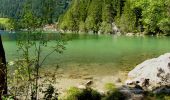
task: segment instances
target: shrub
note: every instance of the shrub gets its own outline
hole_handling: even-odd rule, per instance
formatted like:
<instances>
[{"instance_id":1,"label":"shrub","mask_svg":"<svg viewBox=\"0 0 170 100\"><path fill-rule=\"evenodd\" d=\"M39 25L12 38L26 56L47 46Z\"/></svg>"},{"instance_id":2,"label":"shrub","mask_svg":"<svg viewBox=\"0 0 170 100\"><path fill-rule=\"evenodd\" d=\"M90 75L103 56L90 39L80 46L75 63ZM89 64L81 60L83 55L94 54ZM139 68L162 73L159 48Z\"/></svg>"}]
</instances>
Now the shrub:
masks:
<instances>
[{"instance_id":1,"label":"shrub","mask_svg":"<svg viewBox=\"0 0 170 100\"><path fill-rule=\"evenodd\" d=\"M125 96L119 91L116 89L117 90L107 92L106 96L101 100L125 100Z\"/></svg>"},{"instance_id":2,"label":"shrub","mask_svg":"<svg viewBox=\"0 0 170 100\"><path fill-rule=\"evenodd\" d=\"M105 83L105 89L108 91L115 91L116 89L116 88L115 84L111 83L107 83L106 85Z\"/></svg>"},{"instance_id":3,"label":"shrub","mask_svg":"<svg viewBox=\"0 0 170 100\"><path fill-rule=\"evenodd\" d=\"M107 91L107 93L103 99L101 100L125 100L125 96L119 91L113 83L108 83L104 85L106 86L105 87Z\"/></svg>"},{"instance_id":4,"label":"shrub","mask_svg":"<svg viewBox=\"0 0 170 100\"><path fill-rule=\"evenodd\" d=\"M101 96L100 93L99 93L96 91L90 88L84 89L79 89L75 87L71 87L67 92L67 95L65 99L63 100L101 100Z\"/></svg>"}]
</instances>

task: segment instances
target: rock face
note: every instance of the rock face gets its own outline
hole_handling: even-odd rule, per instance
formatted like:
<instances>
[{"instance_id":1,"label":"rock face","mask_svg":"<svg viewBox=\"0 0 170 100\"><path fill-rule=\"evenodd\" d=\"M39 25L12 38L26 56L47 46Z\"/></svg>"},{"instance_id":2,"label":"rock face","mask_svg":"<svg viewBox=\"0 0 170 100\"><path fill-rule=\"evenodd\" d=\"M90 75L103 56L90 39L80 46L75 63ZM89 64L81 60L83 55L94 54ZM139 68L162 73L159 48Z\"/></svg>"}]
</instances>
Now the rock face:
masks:
<instances>
[{"instance_id":1,"label":"rock face","mask_svg":"<svg viewBox=\"0 0 170 100\"><path fill-rule=\"evenodd\" d=\"M133 70L128 73L129 80L126 82L130 82L132 83L128 83L126 84L131 84L133 83L138 84L143 87L151 87L150 89L152 90L153 87L158 87L164 85L170 86L170 53L166 53L166 54L160 56L160 57L147 60L140 64L136 66Z\"/></svg>"},{"instance_id":2,"label":"rock face","mask_svg":"<svg viewBox=\"0 0 170 100\"><path fill-rule=\"evenodd\" d=\"M115 35L120 36L121 34L120 30L113 21L112 25L112 29L115 34Z\"/></svg>"}]
</instances>

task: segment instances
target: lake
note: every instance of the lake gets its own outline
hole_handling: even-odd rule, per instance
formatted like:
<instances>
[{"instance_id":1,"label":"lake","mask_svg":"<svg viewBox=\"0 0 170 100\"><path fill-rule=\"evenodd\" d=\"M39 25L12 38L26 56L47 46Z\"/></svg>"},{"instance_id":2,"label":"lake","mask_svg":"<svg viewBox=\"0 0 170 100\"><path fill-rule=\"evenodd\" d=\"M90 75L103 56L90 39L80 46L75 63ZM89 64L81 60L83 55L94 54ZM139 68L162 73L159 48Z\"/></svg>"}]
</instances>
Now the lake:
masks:
<instances>
[{"instance_id":1,"label":"lake","mask_svg":"<svg viewBox=\"0 0 170 100\"><path fill-rule=\"evenodd\" d=\"M162 54L169 52L170 52L170 37L153 37L149 36L141 37L130 37L122 36L118 37L111 35L72 35L68 42L67 41L66 49L63 54L59 54L55 53L50 56L49 56L44 65L45 66L55 66L58 64L63 68L64 68L69 71L73 70L80 71L79 69L84 69L88 70L89 73L94 74L100 74L102 75L107 74L111 74L115 72L120 70L124 70L128 71L135 67L138 64L150 58L157 57ZM15 35L3 35L3 42L6 54L7 60L8 61L13 61L11 60L17 59L18 55L17 51L17 47L15 39ZM42 53L42 57L49 53L52 50L49 48L44 48ZM51 42L48 44L50 48L50 46L54 45L54 42Z\"/></svg>"}]
</instances>

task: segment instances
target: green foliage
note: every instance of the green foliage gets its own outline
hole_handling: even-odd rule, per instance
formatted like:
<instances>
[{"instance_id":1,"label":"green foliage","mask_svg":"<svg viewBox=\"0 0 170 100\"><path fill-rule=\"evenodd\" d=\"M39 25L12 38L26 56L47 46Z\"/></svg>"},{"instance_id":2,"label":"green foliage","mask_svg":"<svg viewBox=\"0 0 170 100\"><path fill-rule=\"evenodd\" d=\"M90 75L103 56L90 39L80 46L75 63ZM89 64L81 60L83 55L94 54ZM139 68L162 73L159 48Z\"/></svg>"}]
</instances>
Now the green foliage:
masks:
<instances>
[{"instance_id":1,"label":"green foliage","mask_svg":"<svg viewBox=\"0 0 170 100\"><path fill-rule=\"evenodd\" d=\"M40 91L39 80L40 69L44 63L47 58L52 54L56 52L61 54L65 48L64 45L65 45L64 34L59 34L61 33L56 34L54 39L57 39L52 41L56 43L55 44L49 47L47 46L48 42L51 42L46 36L42 29L42 26L47 23L48 23L49 20L45 20L46 16L45 15L49 15L49 11L44 10L44 15L43 17L38 18L32 9L32 1L30 0L24 4L23 13L23 14L20 19L16 20L14 20L16 27L14 28L24 29L24 31L20 33L21 32L17 32L18 38L17 36L18 55L20 55L17 62L15 67L16 69L13 75L11 78L12 90L11 88L12 93L16 96L19 94L24 94L21 96L25 96L25 97L33 100L37 100L38 99L37 97ZM44 48L48 48L46 47L51 48L51 50L49 53L45 54L43 52ZM45 92L54 92L52 87L50 85L49 89ZM50 98L51 94L47 93L46 98ZM19 81L20 83L17 87L16 85ZM30 56L33 52L34 56ZM40 28L38 31L35 29ZM42 53L44 55L46 56L42 56ZM22 60L22 61L19 60L23 59Z\"/></svg>"},{"instance_id":2,"label":"green foliage","mask_svg":"<svg viewBox=\"0 0 170 100\"><path fill-rule=\"evenodd\" d=\"M126 0L125 7L124 5L124 10L120 17L119 18L119 14L116 18L116 24L120 27L121 31L126 32L134 32L136 29L135 25L136 19L136 17L131 7L131 3L132 4L129 0Z\"/></svg>"},{"instance_id":3,"label":"green foliage","mask_svg":"<svg viewBox=\"0 0 170 100\"><path fill-rule=\"evenodd\" d=\"M112 83L109 83L105 84L105 89L108 91L115 91L116 90L116 86Z\"/></svg>"},{"instance_id":4,"label":"green foliage","mask_svg":"<svg viewBox=\"0 0 170 100\"><path fill-rule=\"evenodd\" d=\"M96 91L89 88L85 89L79 89L75 87L71 87L67 92L66 98L63 100L101 100L101 95Z\"/></svg>"},{"instance_id":5,"label":"green foliage","mask_svg":"<svg viewBox=\"0 0 170 100\"><path fill-rule=\"evenodd\" d=\"M76 99L81 92L81 90L75 87L71 87L67 92L67 98L66 96L65 100L76 100Z\"/></svg>"},{"instance_id":6,"label":"green foliage","mask_svg":"<svg viewBox=\"0 0 170 100\"><path fill-rule=\"evenodd\" d=\"M101 29L102 33L112 33L112 24L104 21L101 23L100 31Z\"/></svg>"},{"instance_id":7,"label":"green foliage","mask_svg":"<svg viewBox=\"0 0 170 100\"><path fill-rule=\"evenodd\" d=\"M22 25L20 26L24 29L32 30L30 29L34 29L38 26L37 25L38 20L37 22L38 18L34 15L32 8L32 2L28 0L24 5L23 11L23 15L21 16L21 20L17 26Z\"/></svg>"},{"instance_id":8,"label":"green foliage","mask_svg":"<svg viewBox=\"0 0 170 100\"><path fill-rule=\"evenodd\" d=\"M64 14L60 16L59 21L59 28L63 30L68 30L76 32L80 31L81 32L86 32L90 31L91 32L96 33L100 31L102 33L113 33L112 24L114 22L115 22L122 32L144 32L148 34L159 34L168 35L170 34L169 29L170 15L169 11L170 7L170 0L72 0L71 4L69 8ZM3 17L11 17L16 19L21 18L24 14L25 11L20 9L24 7L25 2L29 1L32 2L31 5L31 9L33 14L35 15L33 19L37 19L38 24L40 24L44 23L49 24L53 23L58 20L58 16L64 12L69 4L69 0L22 0L18 1L14 0L1 0L0 8L0 16ZM0 26L2 30L3 29L10 26L6 26L0 22ZM27 13L26 17L31 19L31 13ZM8 5L9 6L4 6L4 5ZM40 21L43 20L44 22Z\"/></svg>"},{"instance_id":9,"label":"green foliage","mask_svg":"<svg viewBox=\"0 0 170 100\"><path fill-rule=\"evenodd\" d=\"M126 98L122 93L117 90L113 91L109 91L107 94L102 100L125 100Z\"/></svg>"},{"instance_id":10,"label":"green foliage","mask_svg":"<svg viewBox=\"0 0 170 100\"><path fill-rule=\"evenodd\" d=\"M133 5L132 7L134 8L138 7L138 8L142 9L142 16L141 20L144 26L145 30L146 33L153 34L158 34L156 33L163 34L169 34L169 24L170 18L169 20L170 13L169 15L169 10L168 10L170 6L168 2L170 1L168 0L160 0L162 1L158 0L135 0L137 1L130 0L135 3Z\"/></svg>"},{"instance_id":11,"label":"green foliage","mask_svg":"<svg viewBox=\"0 0 170 100\"><path fill-rule=\"evenodd\" d=\"M106 88L108 89L107 93L102 95L96 91L92 89L88 88L84 89L79 89L75 87L72 87L68 90L66 95L63 97L66 97L61 99L64 100L125 100L125 96L121 93L119 91L114 85L115 84L109 83L107 85L106 83Z\"/></svg>"},{"instance_id":12,"label":"green foliage","mask_svg":"<svg viewBox=\"0 0 170 100\"><path fill-rule=\"evenodd\" d=\"M160 31L161 29L163 33L167 35L170 35L170 17L168 18L161 19L161 20L158 24L158 25L160 29Z\"/></svg>"},{"instance_id":13,"label":"green foliage","mask_svg":"<svg viewBox=\"0 0 170 100\"><path fill-rule=\"evenodd\" d=\"M95 33L99 31L102 33L113 33L112 24L114 21L118 27L119 27L121 31L126 33L129 32L135 32L133 33L140 32L144 32L150 34L158 34L169 35L169 31L170 13L169 14L170 5L169 0L118 0L73 0L71 5L68 10L63 16L59 22L59 24L60 28L64 30L78 31L85 31L83 32L89 31L93 31L93 33Z\"/></svg>"},{"instance_id":14,"label":"green foliage","mask_svg":"<svg viewBox=\"0 0 170 100\"><path fill-rule=\"evenodd\" d=\"M11 18L12 17L19 18L19 16L22 12L22 8L24 3L26 0L0 0L0 9L1 7L0 12L0 17L6 17Z\"/></svg>"},{"instance_id":15,"label":"green foliage","mask_svg":"<svg viewBox=\"0 0 170 100\"><path fill-rule=\"evenodd\" d=\"M87 7L88 11L87 14L88 14L87 18L85 22L86 24L87 30L93 31L95 33L98 31L101 23L102 18L101 20L102 12L101 13L102 9L102 0L92 0L88 8Z\"/></svg>"},{"instance_id":16,"label":"green foliage","mask_svg":"<svg viewBox=\"0 0 170 100\"><path fill-rule=\"evenodd\" d=\"M22 7L23 9L25 2L30 1L32 2L32 9L37 17L39 17L43 15L43 11L41 11L45 8L43 7L48 8L48 16L45 17L49 17L45 20L48 20L49 24L52 21L53 22L58 20L59 15L63 13L66 10L70 0L0 0L1 4L0 2L0 17L4 17L13 18L17 19L20 18L23 13Z\"/></svg>"},{"instance_id":17,"label":"green foliage","mask_svg":"<svg viewBox=\"0 0 170 100\"><path fill-rule=\"evenodd\" d=\"M4 97L3 95L2 100L15 100L12 96Z\"/></svg>"},{"instance_id":18,"label":"green foliage","mask_svg":"<svg viewBox=\"0 0 170 100\"><path fill-rule=\"evenodd\" d=\"M60 24L60 28L64 30L78 31L79 29L79 27L83 28L82 27L82 23L83 25L86 17L86 12L83 10L86 10L86 6L87 6L85 2L88 2L88 0L87 1L85 0L79 0L81 1L77 0L73 0L70 6L70 10L69 8L65 14L61 20L60 18L60 22L62 22L58 24ZM81 25L80 25L79 26L80 23L81 21L81 24Z\"/></svg>"},{"instance_id":19,"label":"green foliage","mask_svg":"<svg viewBox=\"0 0 170 100\"><path fill-rule=\"evenodd\" d=\"M125 98L123 94L119 91L113 83L109 83L105 84L105 89L107 90L107 94L101 99L103 100L125 100Z\"/></svg>"},{"instance_id":20,"label":"green foliage","mask_svg":"<svg viewBox=\"0 0 170 100\"><path fill-rule=\"evenodd\" d=\"M6 18L0 18L0 29L3 30L12 30L13 28L12 21L10 19Z\"/></svg>"},{"instance_id":21,"label":"green foliage","mask_svg":"<svg viewBox=\"0 0 170 100\"><path fill-rule=\"evenodd\" d=\"M95 33L96 33L99 31L102 33L113 33L112 24L114 21L115 16L118 15L120 16L122 14L123 10L124 2L126 1L122 0L85 0L73 0L71 5L68 10L64 15L59 22L60 26L61 29L66 30L77 31L77 30L85 32L88 31ZM78 26L80 27L77 27Z\"/></svg>"}]
</instances>

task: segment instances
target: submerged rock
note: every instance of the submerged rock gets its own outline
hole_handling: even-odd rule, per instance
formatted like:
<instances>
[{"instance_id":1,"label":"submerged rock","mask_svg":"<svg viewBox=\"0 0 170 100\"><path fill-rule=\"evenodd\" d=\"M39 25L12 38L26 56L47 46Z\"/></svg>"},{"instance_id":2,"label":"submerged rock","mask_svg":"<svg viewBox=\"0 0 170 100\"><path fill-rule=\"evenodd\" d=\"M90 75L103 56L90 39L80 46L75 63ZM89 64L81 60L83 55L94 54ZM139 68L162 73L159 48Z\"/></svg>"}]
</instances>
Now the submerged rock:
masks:
<instances>
[{"instance_id":1,"label":"submerged rock","mask_svg":"<svg viewBox=\"0 0 170 100\"><path fill-rule=\"evenodd\" d=\"M81 89L86 89L86 86L84 85L79 85L78 88Z\"/></svg>"},{"instance_id":2,"label":"submerged rock","mask_svg":"<svg viewBox=\"0 0 170 100\"><path fill-rule=\"evenodd\" d=\"M122 82L120 78L117 78L115 82L120 83Z\"/></svg>"},{"instance_id":3,"label":"submerged rock","mask_svg":"<svg viewBox=\"0 0 170 100\"><path fill-rule=\"evenodd\" d=\"M94 81L90 80L86 82L85 85L87 87L91 86L93 83L93 82Z\"/></svg>"},{"instance_id":4,"label":"submerged rock","mask_svg":"<svg viewBox=\"0 0 170 100\"><path fill-rule=\"evenodd\" d=\"M143 87L161 87L159 86L165 85L169 86L170 84L170 53L166 53L166 54L160 56L160 57L147 60L140 64L136 66L133 70L128 73L128 76L130 80L129 80L125 82L136 83L138 82L139 85ZM152 89L154 88L150 88Z\"/></svg>"}]
</instances>

